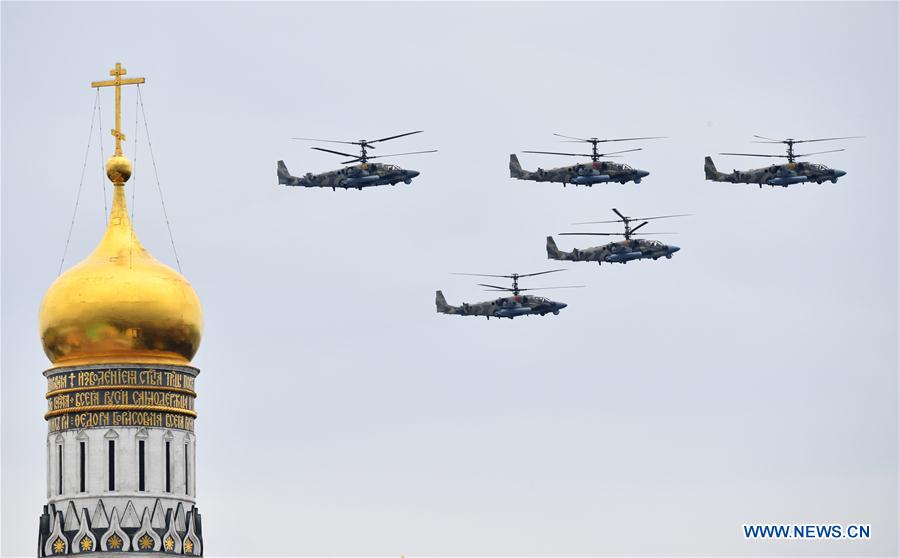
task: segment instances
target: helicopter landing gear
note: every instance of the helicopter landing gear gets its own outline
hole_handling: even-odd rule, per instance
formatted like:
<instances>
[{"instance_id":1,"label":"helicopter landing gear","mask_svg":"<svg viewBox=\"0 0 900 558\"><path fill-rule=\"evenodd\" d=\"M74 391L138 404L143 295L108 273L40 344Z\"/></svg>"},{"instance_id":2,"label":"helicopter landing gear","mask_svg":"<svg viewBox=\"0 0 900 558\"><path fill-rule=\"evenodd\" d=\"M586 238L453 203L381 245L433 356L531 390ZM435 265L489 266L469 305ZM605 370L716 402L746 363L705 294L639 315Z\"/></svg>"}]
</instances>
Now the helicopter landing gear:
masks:
<instances>
[{"instance_id":1,"label":"helicopter landing gear","mask_svg":"<svg viewBox=\"0 0 900 558\"><path fill-rule=\"evenodd\" d=\"M554 315L558 315L559 314L559 310L554 310L553 313Z\"/></svg>"},{"instance_id":2,"label":"helicopter landing gear","mask_svg":"<svg viewBox=\"0 0 900 558\"><path fill-rule=\"evenodd\" d=\"M641 179L642 178L638 177L633 180L635 184L639 184L641 183Z\"/></svg>"},{"instance_id":3,"label":"helicopter landing gear","mask_svg":"<svg viewBox=\"0 0 900 558\"><path fill-rule=\"evenodd\" d=\"M411 183L411 179L408 178L404 180L404 182L406 185L410 185Z\"/></svg>"}]
</instances>

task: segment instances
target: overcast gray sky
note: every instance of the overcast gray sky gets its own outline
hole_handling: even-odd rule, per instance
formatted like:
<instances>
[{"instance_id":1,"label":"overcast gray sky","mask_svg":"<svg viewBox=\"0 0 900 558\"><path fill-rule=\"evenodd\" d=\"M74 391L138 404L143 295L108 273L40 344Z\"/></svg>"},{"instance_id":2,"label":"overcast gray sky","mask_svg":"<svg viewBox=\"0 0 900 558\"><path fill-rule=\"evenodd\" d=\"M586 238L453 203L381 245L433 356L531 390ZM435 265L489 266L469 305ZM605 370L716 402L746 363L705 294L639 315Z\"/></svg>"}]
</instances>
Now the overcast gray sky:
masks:
<instances>
[{"instance_id":1,"label":"overcast gray sky","mask_svg":"<svg viewBox=\"0 0 900 558\"><path fill-rule=\"evenodd\" d=\"M59 266L85 153L96 81L120 60L131 75L148 78L142 92L179 257L205 308L206 329L198 357L198 497L208 555L759 555L896 555L898 548L898 3L256 4L2 3L2 554L31 556L45 488L44 357L36 328L37 309ZM544 238L578 221L608 219L613 206L632 216L690 212L695 216L663 223L682 250L672 260L615 266L563 263L567 271L528 284L586 284L549 295L570 305L558 317L488 320L435 314L434 290L441 287L452 304L489 298L472 279L449 272L524 273L561 266L545 259ZM552 132L581 136L669 135L622 160L653 173L640 185L575 188L510 180L507 155L523 149L561 150ZM865 138L827 145L848 150L814 159L849 172L839 183L771 189L704 181L702 156L723 151L758 151L751 134L802 138L864 134ZM439 148L439 153L395 160L422 173L412 185L343 192L277 187L274 161L283 158L294 174L337 168L338 159L288 139L297 136L349 139L381 137L420 128L427 133L393 142L389 152ZM137 138L135 227L143 243L160 259L175 266L143 133L135 135L134 90L124 92L126 151L132 158ZM871 523L869 541L746 542L742 523ZM66 266L79 262L99 240L105 222L99 151L94 140ZM102 92L105 155L111 153L112 92ZM715 156L720 169L760 167L768 161ZM568 163L560 157L519 155L526 169ZM590 238L561 237L561 249L590 245Z\"/></svg>"}]
</instances>

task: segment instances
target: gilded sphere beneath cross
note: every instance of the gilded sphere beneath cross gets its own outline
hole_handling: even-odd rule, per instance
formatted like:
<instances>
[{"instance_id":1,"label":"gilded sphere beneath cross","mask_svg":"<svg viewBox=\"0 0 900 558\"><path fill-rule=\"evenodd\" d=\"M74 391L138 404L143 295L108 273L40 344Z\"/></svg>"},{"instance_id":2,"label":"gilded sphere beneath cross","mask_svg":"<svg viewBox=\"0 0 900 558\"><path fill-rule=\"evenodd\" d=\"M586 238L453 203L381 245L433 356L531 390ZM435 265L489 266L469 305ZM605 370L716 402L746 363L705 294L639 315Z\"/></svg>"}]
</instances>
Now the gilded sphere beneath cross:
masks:
<instances>
[{"instance_id":1,"label":"gilded sphere beneath cross","mask_svg":"<svg viewBox=\"0 0 900 558\"><path fill-rule=\"evenodd\" d=\"M132 163L128 158L123 155L117 155L109 158L106 164L106 169L107 177L115 184L120 184L126 182L130 177L132 173Z\"/></svg>"}]
</instances>

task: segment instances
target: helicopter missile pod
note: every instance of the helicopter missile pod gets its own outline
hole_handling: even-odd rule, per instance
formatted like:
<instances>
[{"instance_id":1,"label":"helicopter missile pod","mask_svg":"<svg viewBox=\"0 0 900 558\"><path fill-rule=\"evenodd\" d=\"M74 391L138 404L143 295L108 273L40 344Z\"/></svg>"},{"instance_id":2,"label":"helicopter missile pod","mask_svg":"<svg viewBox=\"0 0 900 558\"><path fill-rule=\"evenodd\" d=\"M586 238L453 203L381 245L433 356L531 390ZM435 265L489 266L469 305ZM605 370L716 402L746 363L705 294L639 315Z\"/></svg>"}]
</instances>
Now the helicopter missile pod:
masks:
<instances>
[{"instance_id":1,"label":"helicopter missile pod","mask_svg":"<svg viewBox=\"0 0 900 558\"><path fill-rule=\"evenodd\" d=\"M626 263L633 260L648 259L656 260L661 257L671 259L672 255L680 250L679 246L668 245L656 240L632 239L636 231L648 224L650 220L666 218L690 216L686 214L633 218L625 216L615 208L611 209L620 218L615 220L594 222L576 223L578 225L589 224L624 223L625 233L619 233L602 232L596 233L559 233L563 235L588 235L611 236L624 236L624 240L609 243L605 245L573 250L569 253L559 250L553 238L548 235L546 247L549 259L560 260L598 262L598 264L607 263ZM644 221L635 227L630 226L633 221ZM675 234L673 233L641 233L645 234Z\"/></svg>"},{"instance_id":2,"label":"helicopter missile pod","mask_svg":"<svg viewBox=\"0 0 900 558\"><path fill-rule=\"evenodd\" d=\"M466 275L470 276L507 278L512 280L512 287L506 287L487 284L477 284L484 287L489 291L511 292L512 296L500 297L494 300L475 303L464 303L459 306L453 306L448 304L441 290L436 291L436 307L438 313L471 316L480 316L512 319L518 316L535 315L543 316L549 313L556 315L568 304L543 297L519 294L523 291L566 288L580 288L584 286L574 286L531 288L520 288L517 281L521 278L562 271L564 269L556 269L541 272L525 274L494 275L459 273L454 275Z\"/></svg>"},{"instance_id":3,"label":"helicopter missile pod","mask_svg":"<svg viewBox=\"0 0 900 558\"><path fill-rule=\"evenodd\" d=\"M438 150L431 150L381 155L369 155L367 151L377 148L373 144L423 132L415 131L373 140L344 141L307 138L291 138L297 140L347 144L359 146L360 154L356 155L319 147L312 147L311 149L352 158L341 163L349 166L341 169L318 174L308 173L301 177L291 175L283 161L278 161L277 166L278 183L282 185L302 187L324 187L362 190L362 188L386 185L394 185L401 182L411 184L413 178L419 175L418 171L402 168L396 165L383 163L368 163L371 159L436 152Z\"/></svg>"},{"instance_id":4,"label":"helicopter missile pod","mask_svg":"<svg viewBox=\"0 0 900 558\"><path fill-rule=\"evenodd\" d=\"M767 167L743 171L735 170L731 173L722 173L717 170L710 156L705 157L704 171L707 180L719 182L758 184L760 188L764 185L788 187L789 185L810 182L821 184L826 181L837 183L838 179L847 173L842 170L830 168L822 164L796 161L797 158L803 158L814 155L844 151L844 148L803 154L794 154L794 144L859 138L864 136L854 136L800 140L791 138L779 140L753 135L760 140L753 143L784 144L788 147L786 155L737 153L728 152L719 154L724 155L781 158L786 158L789 162L781 164L774 164Z\"/></svg>"},{"instance_id":5,"label":"helicopter missile pod","mask_svg":"<svg viewBox=\"0 0 900 558\"><path fill-rule=\"evenodd\" d=\"M590 157L591 161L570 166L547 169L539 168L535 171L523 170L516 155L510 154L509 170L511 178L541 182L558 182L564 185L569 184L591 186L602 183L616 182L624 184L632 180L636 185L645 177L649 175L648 171L633 168L626 164L599 160L604 157L616 157L622 153L638 151L643 148L639 148L603 153L598 152L598 144L608 142L660 139L664 137L644 137L609 139L587 138L577 138L554 133L555 136L565 138L564 142L591 143L592 149L591 154L538 151L522 151L526 153L586 157Z\"/></svg>"}]
</instances>

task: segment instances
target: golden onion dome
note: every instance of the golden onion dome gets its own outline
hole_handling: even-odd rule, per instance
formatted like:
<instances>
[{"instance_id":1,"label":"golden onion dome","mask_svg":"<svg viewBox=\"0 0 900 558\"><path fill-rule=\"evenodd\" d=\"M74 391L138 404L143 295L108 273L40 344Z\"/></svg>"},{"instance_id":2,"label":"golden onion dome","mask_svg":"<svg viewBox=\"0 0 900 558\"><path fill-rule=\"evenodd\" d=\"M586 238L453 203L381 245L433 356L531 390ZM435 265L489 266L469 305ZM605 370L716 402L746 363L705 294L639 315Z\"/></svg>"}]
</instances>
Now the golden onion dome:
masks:
<instances>
[{"instance_id":1,"label":"golden onion dome","mask_svg":"<svg viewBox=\"0 0 900 558\"><path fill-rule=\"evenodd\" d=\"M39 313L39 326L44 350L55 367L107 363L188 364L198 350L202 331L202 311L198 297L189 282L179 273L158 261L141 245L133 231L126 205L124 185L131 173L131 162L124 156L116 155L107 162L107 175L114 183L113 204L107 230L100 243L87 258L58 277L45 294Z\"/></svg>"}]
</instances>

